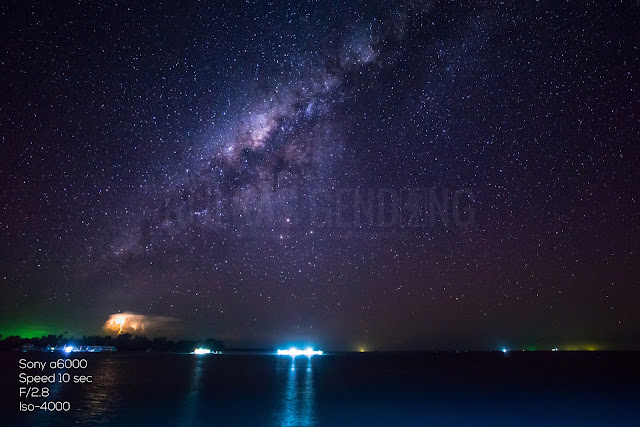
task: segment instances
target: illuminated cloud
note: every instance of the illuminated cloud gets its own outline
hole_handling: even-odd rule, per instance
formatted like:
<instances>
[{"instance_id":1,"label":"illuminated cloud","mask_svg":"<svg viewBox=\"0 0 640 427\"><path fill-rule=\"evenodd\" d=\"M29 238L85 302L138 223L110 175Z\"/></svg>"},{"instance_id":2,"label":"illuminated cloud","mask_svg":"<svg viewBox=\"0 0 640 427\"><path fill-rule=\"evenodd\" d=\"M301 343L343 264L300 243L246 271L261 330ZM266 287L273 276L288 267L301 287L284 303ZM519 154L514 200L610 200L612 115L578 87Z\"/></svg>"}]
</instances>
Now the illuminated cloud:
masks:
<instances>
[{"instance_id":1,"label":"illuminated cloud","mask_svg":"<svg viewBox=\"0 0 640 427\"><path fill-rule=\"evenodd\" d=\"M165 316L154 316L139 314L128 312L118 313L110 315L103 328L110 333L120 334L124 333L135 334L140 334L144 333L149 334L165 331L169 328L171 324L178 320L174 318Z\"/></svg>"}]
</instances>

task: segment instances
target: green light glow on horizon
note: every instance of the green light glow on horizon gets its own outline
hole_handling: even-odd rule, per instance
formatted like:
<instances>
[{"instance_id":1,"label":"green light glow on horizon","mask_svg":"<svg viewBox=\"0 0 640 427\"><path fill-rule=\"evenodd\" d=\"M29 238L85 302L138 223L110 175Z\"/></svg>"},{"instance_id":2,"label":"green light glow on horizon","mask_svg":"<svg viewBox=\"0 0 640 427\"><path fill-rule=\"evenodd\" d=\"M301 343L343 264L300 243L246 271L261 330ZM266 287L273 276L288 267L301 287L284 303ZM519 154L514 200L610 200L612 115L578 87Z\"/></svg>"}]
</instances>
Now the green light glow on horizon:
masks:
<instances>
[{"instance_id":1,"label":"green light glow on horizon","mask_svg":"<svg viewBox=\"0 0 640 427\"><path fill-rule=\"evenodd\" d=\"M8 326L0 328L0 334L3 339L10 336L18 336L22 338L37 338L53 334L54 335L60 335L63 331L54 328L48 327L41 325L22 325L18 326Z\"/></svg>"}]
</instances>

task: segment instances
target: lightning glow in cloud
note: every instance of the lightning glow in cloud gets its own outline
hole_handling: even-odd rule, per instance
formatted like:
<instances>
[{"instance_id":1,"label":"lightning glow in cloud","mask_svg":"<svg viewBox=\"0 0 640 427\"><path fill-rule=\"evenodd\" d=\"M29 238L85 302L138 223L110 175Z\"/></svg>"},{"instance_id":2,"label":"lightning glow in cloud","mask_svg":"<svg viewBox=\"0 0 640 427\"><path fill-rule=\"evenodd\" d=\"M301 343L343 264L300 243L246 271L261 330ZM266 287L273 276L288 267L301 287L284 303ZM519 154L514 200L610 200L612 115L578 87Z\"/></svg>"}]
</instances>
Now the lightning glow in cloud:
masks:
<instances>
[{"instance_id":1,"label":"lightning glow in cloud","mask_svg":"<svg viewBox=\"0 0 640 427\"><path fill-rule=\"evenodd\" d=\"M168 324L177 321L173 318L164 316L152 316L139 314L128 312L112 314L104 324L104 329L110 332L119 334L124 333L140 333L151 330L156 331L164 329Z\"/></svg>"}]
</instances>

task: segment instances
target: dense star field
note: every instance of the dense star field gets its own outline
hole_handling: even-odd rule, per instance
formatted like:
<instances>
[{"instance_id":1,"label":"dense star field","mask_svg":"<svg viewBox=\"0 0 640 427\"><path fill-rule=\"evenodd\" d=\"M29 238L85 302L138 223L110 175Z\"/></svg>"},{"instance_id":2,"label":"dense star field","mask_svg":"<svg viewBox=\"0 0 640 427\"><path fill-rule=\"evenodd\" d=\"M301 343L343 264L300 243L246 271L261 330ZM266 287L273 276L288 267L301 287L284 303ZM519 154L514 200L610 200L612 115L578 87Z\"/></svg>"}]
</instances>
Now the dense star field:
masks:
<instances>
[{"instance_id":1,"label":"dense star field","mask_svg":"<svg viewBox=\"0 0 640 427\"><path fill-rule=\"evenodd\" d=\"M119 312L133 313L140 330L171 336L214 336L229 345L259 347L301 342L337 349L637 348L640 293L640 191L639 11L637 2L453 2L229 2L70 4L12 2L2 4L0 134L2 138L0 240L0 334L100 333L106 321Z\"/></svg>"}]
</instances>

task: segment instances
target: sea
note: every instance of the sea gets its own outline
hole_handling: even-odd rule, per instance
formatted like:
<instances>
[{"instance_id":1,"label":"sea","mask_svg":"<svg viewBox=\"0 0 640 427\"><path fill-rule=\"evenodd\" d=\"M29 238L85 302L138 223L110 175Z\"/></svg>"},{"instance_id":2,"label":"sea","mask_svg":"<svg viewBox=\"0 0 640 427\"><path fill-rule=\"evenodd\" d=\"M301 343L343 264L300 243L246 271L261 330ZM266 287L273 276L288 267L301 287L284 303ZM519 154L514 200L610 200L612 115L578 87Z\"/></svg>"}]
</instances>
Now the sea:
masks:
<instances>
[{"instance_id":1,"label":"sea","mask_svg":"<svg viewBox=\"0 0 640 427\"><path fill-rule=\"evenodd\" d=\"M349 425L640 425L640 352L517 352L342 353L293 357L264 353L234 353L202 355L162 353L76 353L66 356L59 353L17 352L0 352L0 391L1 401L0 426L35 426L147 426L272 425L276 426ZM24 384L19 381L21 375L55 375L66 382ZM46 370L20 369L21 360L46 362ZM48 397L24 397L29 387L48 388ZM82 360L83 368L63 367L65 358Z\"/></svg>"}]
</instances>

